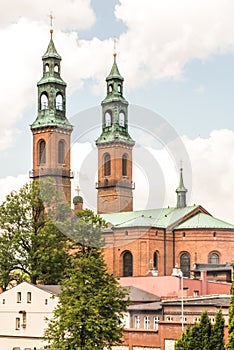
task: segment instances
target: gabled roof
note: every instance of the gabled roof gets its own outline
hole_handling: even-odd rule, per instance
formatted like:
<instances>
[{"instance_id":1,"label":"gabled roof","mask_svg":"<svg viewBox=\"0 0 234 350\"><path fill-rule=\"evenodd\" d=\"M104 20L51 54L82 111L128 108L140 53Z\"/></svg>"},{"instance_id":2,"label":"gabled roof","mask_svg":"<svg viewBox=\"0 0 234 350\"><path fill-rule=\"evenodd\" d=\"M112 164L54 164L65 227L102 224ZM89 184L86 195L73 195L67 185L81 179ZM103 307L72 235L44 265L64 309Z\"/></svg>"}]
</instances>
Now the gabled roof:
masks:
<instances>
[{"instance_id":1,"label":"gabled roof","mask_svg":"<svg viewBox=\"0 0 234 350\"><path fill-rule=\"evenodd\" d=\"M130 305L128 308L129 311L141 310L154 311L161 310L162 308L162 303L160 302L151 302L153 303L136 304Z\"/></svg>"},{"instance_id":2,"label":"gabled roof","mask_svg":"<svg viewBox=\"0 0 234 350\"><path fill-rule=\"evenodd\" d=\"M126 286L122 288L129 290L129 300L134 303L135 302L140 302L144 303L149 302L153 302L160 301L160 297L148 292L141 289L137 288L133 286Z\"/></svg>"},{"instance_id":3,"label":"gabled roof","mask_svg":"<svg viewBox=\"0 0 234 350\"><path fill-rule=\"evenodd\" d=\"M196 212L205 212L209 217L209 213L205 209L198 205L189 206L182 208L164 208L144 210L136 211L124 212L105 214L101 214L101 217L114 226L114 228L141 227L151 227L167 229L186 219L188 216L195 215Z\"/></svg>"},{"instance_id":4,"label":"gabled roof","mask_svg":"<svg viewBox=\"0 0 234 350\"><path fill-rule=\"evenodd\" d=\"M195 229L193 228L202 229L208 228L213 229L234 229L234 225L228 223L224 221L218 219L210 215L201 212L189 218L188 219L177 226L174 228L179 230L184 229Z\"/></svg>"},{"instance_id":5,"label":"gabled roof","mask_svg":"<svg viewBox=\"0 0 234 350\"><path fill-rule=\"evenodd\" d=\"M50 293L54 295L58 295L61 291L61 287L58 285L36 285L36 287L40 289Z\"/></svg>"}]
</instances>

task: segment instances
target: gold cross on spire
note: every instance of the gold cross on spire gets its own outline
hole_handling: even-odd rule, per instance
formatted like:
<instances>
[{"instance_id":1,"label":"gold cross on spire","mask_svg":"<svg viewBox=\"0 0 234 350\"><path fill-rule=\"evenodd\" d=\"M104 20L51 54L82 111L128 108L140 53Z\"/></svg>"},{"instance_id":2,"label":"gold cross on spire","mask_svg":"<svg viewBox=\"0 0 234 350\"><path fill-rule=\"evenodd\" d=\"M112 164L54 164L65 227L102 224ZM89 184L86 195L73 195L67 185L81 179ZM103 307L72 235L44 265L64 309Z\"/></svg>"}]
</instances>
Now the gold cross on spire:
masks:
<instances>
[{"instance_id":1,"label":"gold cross on spire","mask_svg":"<svg viewBox=\"0 0 234 350\"><path fill-rule=\"evenodd\" d=\"M183 167L183 162L184 161L180 160L180 167L181 171Z\"/></svg>"},{"instance_id":2,"label":"gold cross on spire","mask_svg":"<svg viewBox=\"0 0 234 350\"><path fill-rule=\"evenodd\" d=\"M52 11L51 11L49 16L48 16L50 19L50 29L51 37L52 39L53 29L53 19L56 18L52 15Z\"/></svg>"},{"instance_id":3,"label":"gold cross on spire","mask_svg":"<svg viewBox=\"0 0 234 350\"><path fill-rule=\"evenodd\" d=\"M114 42L114 55L113 53L114 57L116 57L117 53L116 53L117 39L115 36L113 40Z\"/></svg>"},{"instance_id":4,"label":"gold cross on spire","mask_svg":"<svg viewBox=\"0 0 234 350\"><path fill-rule=\"evenodd\" d=\"M79 196L80 190L79 186L77 186L75 190L76 191L78 196Z\"/></svg>"}]
</instances>

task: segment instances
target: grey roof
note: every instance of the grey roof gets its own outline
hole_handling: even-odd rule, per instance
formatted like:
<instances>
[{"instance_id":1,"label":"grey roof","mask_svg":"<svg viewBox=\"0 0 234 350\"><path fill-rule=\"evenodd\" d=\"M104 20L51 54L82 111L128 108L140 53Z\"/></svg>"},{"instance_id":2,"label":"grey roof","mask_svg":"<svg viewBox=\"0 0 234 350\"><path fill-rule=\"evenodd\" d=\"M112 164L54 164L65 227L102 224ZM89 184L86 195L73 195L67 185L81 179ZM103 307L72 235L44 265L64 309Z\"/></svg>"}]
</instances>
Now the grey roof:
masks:
<instances>
[{"instance_id":1,"label":"grey roof","mask_svg":"<svg viewBox=\"0 0 234 350\"><path fill-rule=\"evenodd\" d=\"M231 271L232 269L232 265L231 263L221 264L214 264L210 263L206 264L200 264L196 263L193 270L190 270L195 272L204 271Z\"/></svg>"},{"instance_id":2,"label":"grey roof","mask_svg":"<svg viewBox=\"0 0 234 350\"><path fill-rule=\"evenodd\" d=\"M141 303L151 302L160 301L160 297L153 294L145 291L141 289L137 288L133 286L127 286L122 288L130 290L129 291L129 298L131 302L143 302Z\"/></svg>"},{"instance_id":3,"label":"grey roof","mask_svg":"<svg viewBox=\"0 0 234 350\"><path fill-rule=\"evenodd\" d=\"M218 308L223 307L229 307L230 303L230 295L213 295L198 297L188 298L184 298L183 302L185 307L186 306L200 306L198 305L205 306L214 306ZM169 300L163 300L162 303L166 306L176 306L181 305L181 299L171 299Z\"/></svg>"},{"instance_id":4,"label":"grey roof","mask_svg":"<svg viewBox=\"0 0 234 350\"><path fill-rule=\"evenodd\" d=\"M162 308L162 303L160 302L153 302L151 303L135 304L129 306L128 309L130 311L138 310L138 311L142 310L143 311L145 310L150 311L150 310L154 311L161 310Z\"/></svg>"},{"instance_id":5,"label":"grey roof","mask_svg":"<svg viewBox=\"0 0 234 350\"><path fill-rule=\"evenodd\" d=\"M58 285L36 285L36 287L40 289L50 293L54 295L58 295L61 291L61 287Z\"/></svg>"}]
</instances>

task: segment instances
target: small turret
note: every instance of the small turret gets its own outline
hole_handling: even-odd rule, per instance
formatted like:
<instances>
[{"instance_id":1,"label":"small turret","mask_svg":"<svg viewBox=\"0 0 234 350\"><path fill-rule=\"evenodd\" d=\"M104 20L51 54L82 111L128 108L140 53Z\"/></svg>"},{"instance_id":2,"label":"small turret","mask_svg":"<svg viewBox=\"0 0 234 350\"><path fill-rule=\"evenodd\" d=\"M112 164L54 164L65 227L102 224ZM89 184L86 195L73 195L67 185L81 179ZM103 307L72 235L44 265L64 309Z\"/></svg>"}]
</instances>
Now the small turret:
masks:
<instances>
[{"instance_id":1,"label":"small turret","mask_svg":"<svg viewBox=\"0 0 234 350\"><path fill-rule=\"evenodd\" d=\"M176 190L177 196L177 208L183 208L187 206L186 203L186 196L187 190L184 185L183 178L183 170L181 165L180 172L180 179L179 186Z\"/></svg>"}]
</instances>

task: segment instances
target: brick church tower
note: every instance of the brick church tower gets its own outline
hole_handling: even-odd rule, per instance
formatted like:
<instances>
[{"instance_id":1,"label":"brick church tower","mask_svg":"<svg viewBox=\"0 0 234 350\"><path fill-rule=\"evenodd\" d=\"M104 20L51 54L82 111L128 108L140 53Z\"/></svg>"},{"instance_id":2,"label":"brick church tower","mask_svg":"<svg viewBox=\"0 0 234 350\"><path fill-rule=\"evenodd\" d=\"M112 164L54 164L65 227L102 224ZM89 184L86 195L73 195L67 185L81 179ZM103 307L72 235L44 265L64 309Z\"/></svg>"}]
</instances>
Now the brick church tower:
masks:
<instances>
[{"instance_id":1,"label":"brick church tower","mask_svg":"<svg viewBox=\"0 0 234 350\"><path fill-rule=\"evenodd\" d=\"M32 179L46 178L51 178L60 190L64 193L66 200L70 202L71 198L71 182L72 174L70 170L70 137L73 128L66 117L66 83L61 79L60 72L61 56L57 53L52 36L54 30L50 29L51 37L46 53L42 56L43 66L43 75L41 79L38 83L38 114L36 119L31 126L31 130L33 134L33 169L30 175Z\"/></svg>"},{"instance_id":2,"label":"brick church tower","mask_svg":"<svg viewBox=\"0 0 234 350\"><path fill-rule=\"evenodd\" d=\"M114 53L114 62L110 73L106 79L107 85L107 96L102 102L102 132L96 143L98 150L98 181L96 187L98 191L97 196L97 213L103 213L120 212L133 210L133 192L134 186L132 180L132 150L135 143L130 136L128 132L128 103L123 96L123 77L120 75L116 61L116 53Z\"/></svg>"}]
</instances>

